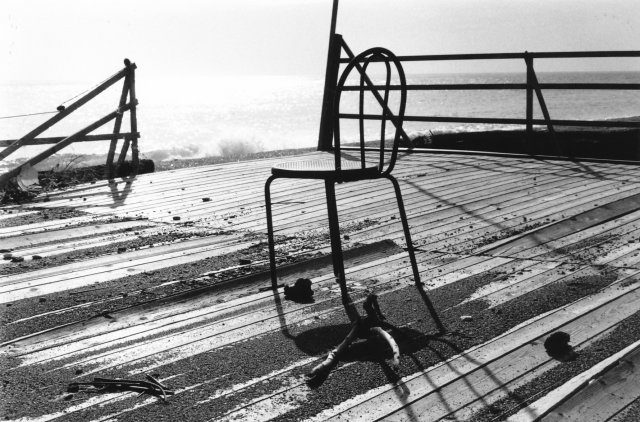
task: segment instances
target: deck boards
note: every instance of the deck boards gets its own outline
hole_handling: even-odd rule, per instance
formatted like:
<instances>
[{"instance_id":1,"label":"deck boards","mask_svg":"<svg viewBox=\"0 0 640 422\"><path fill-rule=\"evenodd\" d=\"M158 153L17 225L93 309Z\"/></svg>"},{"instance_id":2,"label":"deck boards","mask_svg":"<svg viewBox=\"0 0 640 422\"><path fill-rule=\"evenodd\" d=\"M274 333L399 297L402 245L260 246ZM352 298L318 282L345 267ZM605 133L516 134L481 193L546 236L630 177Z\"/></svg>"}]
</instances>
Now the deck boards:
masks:
<instances>
[{"instance_id":1,"label":"deck boards","mask_svg":"<svg viewBox=\"0 0 640 422\"><path fill-rule=\"evenodd\" d=\"M135 238L149 237L164 230L202 232L203 237L117 254L89 257L67 264L0 276L0 307L15 306L119 283L128 276L178 267L250 250L259 250L243 274L111 310L102 317L72 319L81 308L118 305L118 298L95 295L89 302L42 310L5 323L7 328L23 324L44 324L53 316L63 316L68 323L0 343L0 358L9 361L8 373L34 377L30 382L43 382L52 408L11 404L7 408L19 409L15 420L28 415L36 420L149 420L159 416L158 400L125 393L78 396L78 400L65 403L62 381L112 374L130 378L157 371L166 383L177 386L165 415L173 419L186 412L195 420L379 420L465 420L479 417L496 406L498 419L535 420L544 410L545 420L588 413L597 421L618 413L637 398L637 350L618 357L625 345L615 346L607 357L628 362L602 373L599 384L570 388L600 367L593 365L560 381L568 385L541 391L506 414L503 408L516 391L523 391L567 365L548 356L542 344L548 335L559 330L571 333L571 344L586 358L637 317L640 300L640 167L613 163L582 163L497 156L442 154L404 154L394 172L400 183L424 284L438 299L435 305L449 323L464 331L461 315L505 324L503 331L485 327L494 337L446 337L451 344L464 344L464 350L447 349L439 359L426 339L434 327L414 288L392 186L384 180L338 185L336 191L345 249L361 248L347 258L347 275L354 299L360 304L368 291L375 290L388 317L416 338L419 345L404 354L394 382L378 358L342 362L320 388L309 388L302 373L323 359L328 347L315 346L317 340L302 340L328 329L344 330L346 321L330 265L323 184L280 180L272 185L278 257L299 256L303 259L282 272L286 283L307 275L313 282L315 302L301 304L274 298L264 266L266 257L263 185L274 162L299 159L295 156L209 166L142 175L130 183L99 182L48 194L48 198L1 213L3 224L30 213L32 208L72 207L87 216L0 228L0 244L17 254L53 256L133 238L130 228L136 228ZM563 294L574 299L545 308L546 294ZM246 368L215 364L247 355ZM540 312L529 306L530 300L541 300ZM501 312L514 314L514 321L501 319ZM157 287L180 282L169 278ZM347 384L357 373L362 382ZM253 358L264 363L263 368L250 362ZM515 310L523 306L522 321ZM0 268L18 264L4 261Z\"/></svg>"}]
</instances>

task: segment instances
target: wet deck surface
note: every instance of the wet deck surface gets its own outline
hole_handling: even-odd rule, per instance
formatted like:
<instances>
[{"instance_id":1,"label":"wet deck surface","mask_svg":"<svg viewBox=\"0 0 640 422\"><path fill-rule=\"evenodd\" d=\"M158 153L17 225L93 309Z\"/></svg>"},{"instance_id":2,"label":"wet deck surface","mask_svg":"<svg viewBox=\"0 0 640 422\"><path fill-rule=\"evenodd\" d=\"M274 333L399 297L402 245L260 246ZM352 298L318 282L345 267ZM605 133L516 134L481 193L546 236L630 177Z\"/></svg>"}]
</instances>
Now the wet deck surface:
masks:
<instances>
[{"instance_id":1,"label":"wet deck surface","mask_svg":"<svg viewBox=\"0 0 640 422\"><path fill-rule=\"evenodd\" d=\"M449 154L411 154L401 157L393 174L399 179L418 254L421 276L449 333L436 336L436 328L413 285L392 187L386 180L338 185L337 195L351 295L360 302L370 291L378 294L382 311L400 330L393 334L402 349L399 368L390 367L391 352L375 341L358 342L326 380L310 387L304 377L350 329L331 270L323 185L312 181L276 181L273 185L274 216L283 284L304 276L313 279L314 303L295 303L264 289L268 285L263 186L273 164L293 157L226 164L144 175L129 183L97 182L50 194L27 206L4 206L0 212L0 249L26 260L0 261L0 304L3 327L0 354L3 366L1 415L10 420L353 420L637 420L640 392L638 369L640 351L640 166ZM142 379L152 373L176 393L164 403L158 398L130 393L66 393L68 383L89 381L96 377ZM543 341L558 330L569 334L578 357L566 363L548 356Z\"/></svg>"}]
</instances>

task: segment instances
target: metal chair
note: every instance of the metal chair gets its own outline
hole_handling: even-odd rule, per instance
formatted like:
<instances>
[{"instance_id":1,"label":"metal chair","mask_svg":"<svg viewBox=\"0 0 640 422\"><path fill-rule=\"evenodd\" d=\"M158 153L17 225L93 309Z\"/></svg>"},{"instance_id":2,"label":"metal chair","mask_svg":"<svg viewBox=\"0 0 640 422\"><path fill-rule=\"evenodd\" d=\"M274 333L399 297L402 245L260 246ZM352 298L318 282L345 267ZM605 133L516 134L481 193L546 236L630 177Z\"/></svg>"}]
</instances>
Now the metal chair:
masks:
<instances>
[{"instance_id":1,"label":"metal chair","mask_svg":"<svg viewBox=\"0 0 640 422\"><path fill-rule=\"evenodd\" d=\"M407 95L405 74L399 61L393 53L386 49L377 47L366 50L348 63L337 85L333 110L333 151L324 158L304 161L285 162L272 167L271 174L265 185L265 196L271 277L273 290L278 288L271 204L270 185L277 178L315 179L324 181L329 222L333 268L341 293L343 305L350 320L355 325L360 321L360 317L347 291L335 190L334 184L384 178L393 183L415 283L437 324L442 327L421 283L408 223L399 184L391 174L396 161ZM341 146L341 120L354 119L358 122L359 141L355 153L347 157ZM365 121L380 123L380 141L376 148L365 147ZM340 113L340 106L343 93L349 91L360 95L357 101L358 109L356 113ZM382 85L374 85L365 72L373 64L387 71ZM365 113L365 109L371 108L371 101L367 103L365 94L374 97L378 110L376 114ZM386 142L386 127L392 128L391 145ZM351 75L351 82L354 75L360 83L345 85ZM396 110L395 115L390 109L390 95L394 97L393 106Z\"/></svg>"}]
</instances>

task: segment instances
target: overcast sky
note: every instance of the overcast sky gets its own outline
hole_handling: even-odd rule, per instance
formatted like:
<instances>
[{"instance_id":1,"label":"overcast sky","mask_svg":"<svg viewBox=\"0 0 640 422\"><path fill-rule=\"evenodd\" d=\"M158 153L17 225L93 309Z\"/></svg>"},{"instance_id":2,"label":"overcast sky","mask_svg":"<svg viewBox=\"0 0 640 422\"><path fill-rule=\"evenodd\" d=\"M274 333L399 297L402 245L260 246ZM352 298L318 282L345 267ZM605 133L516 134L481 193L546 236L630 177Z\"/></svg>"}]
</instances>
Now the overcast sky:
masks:
<instances>
[{"instance_id":1,"label":"overcast sky","mask_svg":"<svg viewBox=\"0 0 640 422\"><path fill-rule=\"evenodd\" d=\"M96 81L120 68L124 57L132 58L147 77L195 78L222 75L307 75L321 77L324 72L332 0L0 0L0 82L34 80L83 80ZM355 52L376 45L388 47L398 54L417 54L597 50L640 50L640 0L340 0L337 28ZM569 61L552 65L553 69L605 69L640 70L639 61L626 59L599 63ZM459 64L450 64L444 71L460 71ZM476 63L474 70L484 70L483 64ZM501 70L509 70L513 64L506 64Z\"/></svg>"}]
</instances>

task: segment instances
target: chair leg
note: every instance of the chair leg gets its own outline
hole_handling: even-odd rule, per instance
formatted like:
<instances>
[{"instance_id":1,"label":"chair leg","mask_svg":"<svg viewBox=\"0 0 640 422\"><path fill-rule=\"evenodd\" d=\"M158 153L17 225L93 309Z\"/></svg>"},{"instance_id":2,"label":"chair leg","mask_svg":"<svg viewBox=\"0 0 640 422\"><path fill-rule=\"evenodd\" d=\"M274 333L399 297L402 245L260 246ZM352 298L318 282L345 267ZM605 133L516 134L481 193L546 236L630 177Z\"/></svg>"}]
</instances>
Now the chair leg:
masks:
<instances>
[{"instance_id":1,"label":"chair leg","mask_svg":"<svg viewBox=\"0 0 640 422\"><path fill-rule=\"evenodd\" d=\"M274 176L270 176L265 183L265 202L267 225L267 232L269 251L270 268L272 287L273 291L277 290L278 283L277 280L276 264L275 251L274 235L272 219L270 188L271 184L276 177Z\"/></svg>"},{"instance_id":2,"label":"chair leg","mask_svg":"<svg viewBox=\"0 0 640 422\"><path fill-rule=\"evenodd\" d=\"M339 223L337 208L334 182L326 180L325 185L326 197L328 213L332 256L334 274L340 287L343 305L349 318L352 323L357 323L360 319L359 313L349 295L347 289L342 250L341 243Z\"/></svg>"},{"instance_id":3,"label":"chair leg","mask_svg":"<svg viewBox=\"0 0 640 422\"><path fill-rule=\"evenodd\" d=\"M437 314L436 310L426 292L420 279L418 266L411 237L410 231L399 184L395 178L390 175L386 175L386 178L390 180L394 187L399 211L404 232L407 249L410 259L414 278L414 282L434 321L440 333L446 332L445 328Z\"/></svg>"}]
</instances>

